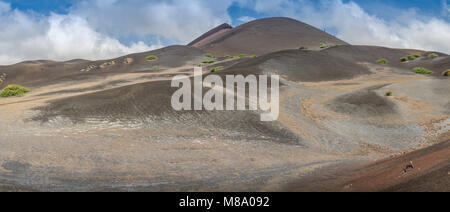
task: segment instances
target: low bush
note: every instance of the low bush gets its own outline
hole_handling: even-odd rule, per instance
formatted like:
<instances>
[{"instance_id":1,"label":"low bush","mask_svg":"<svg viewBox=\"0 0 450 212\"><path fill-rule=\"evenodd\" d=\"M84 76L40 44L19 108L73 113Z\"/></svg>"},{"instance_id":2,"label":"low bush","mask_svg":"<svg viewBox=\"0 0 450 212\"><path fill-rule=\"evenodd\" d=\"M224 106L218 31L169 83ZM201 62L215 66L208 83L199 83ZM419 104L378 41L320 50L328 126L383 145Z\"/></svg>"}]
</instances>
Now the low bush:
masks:
<instances>
[{"instance_id":1,"label":"low bush","mask_svg":"<svg viewBox=\"0 0 450 212\"><path fill-rule=\"evenodd\" d=\"M441 74L444 76L450 76L450 69L448 69Z\"/></svg>"},{"instance_id":2,"label":"low bush","mask_svg":"<svg viewBox=\"0 0 450 212\"><path fill-rule=\"evenodd\" d=\"M245 58L247 56L245 54L241 54L240 53L239 58Z\"/></svg>"},{"instance_id":3,"label":"low bush","mask_svg":"<svg viewBox=\"0 0 450 212\"><path fill-rule=\"evenodd\" d=\"M224 67L225 66L217 66L219 67L215 67L210 70L212 72L214 72L222 70Z\"/></svg>"},{"instance_id":4,"label":"low bush","mask_svg":"<svg viewBox=\"0 0 450 212\"><path fill-rule=\"evenodd\" d=\"M413 73L414 72L418 74L431 74L434 72L430 70L422 67L417 67L413 69Z\"/></svg>"},{"instance_id":5,"label":"low bush","mask_svg":"<svg viewBox=\"0 0 450 212\"><path fill-rule=\"evenodd\" d=\"M146 59L148 61L153 61L158 60L158 57L153 55L149 56L147 56Z\"/></svg>"},{"instance_id":6,"label":"low bush","mask_svg":"<svg viewBox=\"0 0 450 212\"><path fill-rule=\"evenodd\" d=\"M207 53L203 55L206 57L213 58L217 58L215 56L209 53Z\"/></svg>"},{"instance_id":7,"label":"low bush","mask_svg":"<svg viewBox=\"0 0 450 212\"><path fill-rule=\"evenodd\" d=\"M4 83L3 82L7 81L6 80L6 79L7 74L6 73L2 73L1 75L0 73L0 85Z\"/></svg>"},{"instance_id":8,"label":"low bush","mask_svg":"<svg viewBox=\"0 0 450 212\"><path fill-rule=\"evenodd\" d=\"M321 49L325 49L329 47L327 44L321 44L320 47Z\"/></svg>"},{"instance_id":9,"label":"low bush","mask_svg":"<svg viewBox=\"0 0 450 212\"><path fill-rule=\"evenodd\" d=\"M384 58L382 58L376 61L379 65L380 64L384 65L388 63L388 60Z\"/></svg>"},{"instance_id":10,"label":"low bush","mask_svg":"<svg viewBox=\"0 0 450 212\"><path fill-rule=\"evenodd\" d=\"M160 68L160 66L158 65L156 65L151 68L154 70L159 70Z\"/></svg>"},{"instance_id":11,"label":"low bush","mask_svg":"<svg viewBox=\"0 0 450 212\"><path fill-rule=\"evenodd\" d=\"M419 54L413 54L412 56L416 58L418 58L423 57Z\"/></svg>"},{"instance_id":12,"label":"low bush","mask_svg":"<svg viewBox=\"0 0 450 212\"><path fill-rule=\"evenodd\" d=\"M306 46L300 46L299 49L302 50L307 50L309 48Z\"/></svg>"},{"instance_id":13,"label":"low bush","mask_svg":"<svg viewBox=\"0 0 450 212\"><path fill-rule=\"evenodd\" d=\"M435 53L430 53L428 56L428 58L435 58L439 57L439 55Z\"/></svg>"},{"instance_id":14,"label":"low bush","mask_svg":"<svg viewBox=\"0 0 450 212\"><path fill-rule=\"evenodd\" d=\"M237 57L230 55L225 55L225 58L232 59Z\"/></svg>"},{"instance_id":15,"label":"low bush","mask_svg":"<svg viewBox=\"0 0 450 212\"><path fill-rule=\"evenodd\" d=\"M406 57L402 57L401 60L401 62L408 62L408 58Z\"/></svg>"},{"instance_id":16,"label":"low bush","mask_svg":"<svg viewBox=\"0 0 450 212\"><path fill-rule=\"evenodd\" d=\"M413 55L408 55L407 57L409 61L412 61L416 59L417 58Z\"/></svg>"},{"instance_id":17,"label":"low bush","mask_svg":"<svg viewBox=\"0 0 450 212\"><path fill-rule=\"evenodd\" d=\"M386 96L393 96L393 92L391 91L387 91L386 94Z\"/></svg>"},{"instance_id":18,"label":"low bush","mask_svg":"<svg viewBox=\"0 0 450 212\"><path fill-rule=\"evenodd\" d=\"M29 89L19 85L13 84L14 85L9 85L3 89L1 93L0 92L0 97L5 97L18 96L22 96L23 94L32 91Z\"/></svg>"},{"instance_id":19,"label":"low bush","mask_svg":"<svg viewBox=\"0 0 450 212\"><path fill-rule=\"evenodd\" d=\"M211 64L217 62L214 60L211 60L207 61L202 61L203 64Z\"/></svg>"}]
</instances>

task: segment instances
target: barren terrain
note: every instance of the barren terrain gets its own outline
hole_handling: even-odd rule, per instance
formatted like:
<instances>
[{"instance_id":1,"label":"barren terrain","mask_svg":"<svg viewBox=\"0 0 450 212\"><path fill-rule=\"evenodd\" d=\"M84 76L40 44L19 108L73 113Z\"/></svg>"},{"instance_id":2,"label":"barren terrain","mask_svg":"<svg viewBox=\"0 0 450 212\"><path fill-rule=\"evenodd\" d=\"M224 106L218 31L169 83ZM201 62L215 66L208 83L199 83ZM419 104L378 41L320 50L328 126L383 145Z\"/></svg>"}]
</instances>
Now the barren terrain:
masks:
<instances>
[{"instance_id":1,"label":"barren terrain","mask_svg":"<svg viewBox=\"0 0 450 212\"><path fill-rule=\"evenodd\" d=\"M321 31L289 19L278 18L260 20L211 36L197 48L189 46L171 46L158 50L130 55L103 61L74 60L65 62L33 61L0 67L0 74L5 73L6 77L0 87L15 83L31 88L31 92L20 97L0 98L0 190L11 191L305 191L449 191L449 175L450 85L448 77L440 76L450 63L450 56L440 53L438 58L428 58L426 52L369 46L351 46ZM203 65L204 75L212 74L209 69L223 65L223 70L214 73L222 77L226 75L275 74L280 75L280 118L274 122L259 122L259 111L174 111L169 103L176 88L171 87L171 77L181 74L192 75L194 66ZM297 31L278 31L281 35L264 34L258 37L260 26L273 26ZM401 63L400 58L412 52L421 53L422 57L407 63ZM426 67L436 71L430 75L414 74L411 69L418 66ZM400 173L411 160L416 164L415 168L405 174ZM207 65L201 63L212 58L205 57L206 53L216 54L215 63ZM225 58L220 56L240 54L261 56ZM321 50L320 43L342 44ZM291 47L308 44L312 50L299 50ZM387 65L376 64L381 57L390 61ZM271 44L262 48L257 43L272 40ZM146 60L149 55L157 56L158 60ZM278 43L275 38L266 36L282 37L283 42ZM253 42L247 42L250 33ZM390 90L393 96L385 95Z\"/></svg>"}]
</instances>

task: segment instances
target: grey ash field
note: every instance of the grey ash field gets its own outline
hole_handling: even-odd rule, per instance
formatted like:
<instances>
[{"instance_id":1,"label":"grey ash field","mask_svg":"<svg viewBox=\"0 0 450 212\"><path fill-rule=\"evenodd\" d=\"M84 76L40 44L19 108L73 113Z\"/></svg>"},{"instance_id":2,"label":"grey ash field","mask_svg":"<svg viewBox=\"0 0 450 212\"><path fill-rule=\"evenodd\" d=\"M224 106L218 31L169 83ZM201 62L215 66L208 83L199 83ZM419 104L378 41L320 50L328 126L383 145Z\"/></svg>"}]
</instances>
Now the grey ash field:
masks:
<instances>
[{"instance_id":1,"label":"grey ash field","mask_svg":"<svg viewBox=\"0 0 450 212\"><path fill-rule=\"evenodd\" d=\"M450 67L450 57L445 53L351 45L306 24L288 18L269 18L254 21L235 28L223 24L186 46L171 46L158 50L130 55L103 61L74 60L65 62L43 61L30 61L8 66L0 66L1 89L10 84L19 84L33 90L20 97L0 98L0 191L450 191L450 118L450 78L441 74ZM281 77L279 121L260 123L258 111L174 111L169 103L175 88L170 87L172 77L180 74L193 75L193 67L207 60L216 60L211 64L203 64L205 76L211 68L223 66L221 70L214 73L223 76L230 74L277 74ZM429 75L416 74L411 70L416 67L423 67L435 71ZM415 168L405 173L401 172L410 161L415 162ZM405 62L400 58L417 53L419 58ZM386 58L387 64L376 63L380 58ZM204 55L208 53L217 57L212 59ZM439 57L429 58L430 53L435 53ZM300 50L299 46L307 46L308 50ZM148 55L158 58L149 60Z\"/></svg>"}]
</instances>

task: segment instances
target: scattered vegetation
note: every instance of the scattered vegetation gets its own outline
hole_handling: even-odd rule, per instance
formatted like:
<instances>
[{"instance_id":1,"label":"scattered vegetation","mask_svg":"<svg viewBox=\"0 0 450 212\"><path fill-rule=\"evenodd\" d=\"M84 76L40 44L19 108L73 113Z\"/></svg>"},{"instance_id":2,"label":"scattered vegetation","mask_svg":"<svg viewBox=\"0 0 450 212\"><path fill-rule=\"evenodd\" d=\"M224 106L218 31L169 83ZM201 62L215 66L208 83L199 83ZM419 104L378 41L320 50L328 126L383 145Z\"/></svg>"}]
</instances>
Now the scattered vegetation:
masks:
<instances>
[{"instance_id":1,"label":"scattered vegetation","mask_svg":"<svg viewBox=\"0 0 450 212\"><path fill-rule=\"evenodd\" d=\"M302 50L307 50L309 48L306 46L300 46L299 49Z\"/></svg>"},{"instance_id":2,"label":"scattered vegetation","mask_svg":"<svg viewBox=\"0 0 450 212\"><path fill-rule=\"evenodd\" d=\"M215 67L210 70L212 72L214 72L222 70L224 67L225 66L217 66L219 67Z\"/></svg>"},{"instance_id":3,"label":"scattered vegetation","mask_svg":"<svg viewBox=\"0 0 450 212\"><path fill-rule=\"evenodd\" d=\"M5 80L6 82L6 78L7 74L6 73L2 73L1 75L0 73L0 86Z\"/></svg>"},{"instance_id":4,"label":"scattered vegetation","mask_svg":"<svg viewBox=\"0 0 450 212\"><path fill-rule=\"evenodd\" d=\"M321 44L320 47L321 49L325 49L329 47L327 44Z\"/></svg>"},{"instance_id":5,"label":"scattered vegetation","mask_svg":"<svg viewBox=\"0 0 450 212\"><path fill-rule=\"evenodd\" d=\"M102 69L106 68L110 66L116 65L116 61L108 61L110 62L106 62L100 65L99 67Z\"/></svg>"},{"instance_id":6,"label":"scattered vegetation","mask_svg":"<svg viewBox=\"0 0 450 212\"><path fill-rule=\"evenodd\" d=\"M435 58L439 57L439 55L435 53L430 53L428 56L428 58Z\"/></svg>"},{"instance_id":7,"label":"scattered vegetation","mask_svg":"<svg viewBox=\"0 0 450 212\"><path fill-rule=\"evenodd\" d=\"M156 65L151 68L154 70L159 70L160 68L160 66L158 65Z\"/></svg>"},{"instance_id":8,"label":"scattered vegetation","mask_svg":"<svg viewBox=\"0 0 450 212\"><path fill-rule=\"evenodd\" d=\"M450 76L450 69L448 69L441 74L444 76Z\"/></svg>"},{"instance_id":9,"label":"scattered vegetation","mask_svg":"<svg viewBox=\"0 0 450 212\"><path fill-rule=\"evenodd\" d=\"M389 96L393 96L393 92L391 91L387 91L386 94L386 96L391 97Z\"/></svg>"},{"instance_id":10,"label":"scattered vegetation","mask_svg":"<svg viewBox=\"0 0 450 212\"><path fill-rule=\"evenodd\" d=\"M380 64L384 65L388 63L388 60L384 58L382 58L376 61L379 65Z\"/></svg>"},{"instance_id":11,"label":"scattered vegetation","mask_svg":"<svg viewBox=\"0 0 450 212\"><path fill-rule=\"evenodd\" d=\"M409 61L412 61L416 59L417 58L413 55L408 55L407 57Z\"/></svg>"},{"instance_id":12,"label":"scattered vegetation","mask_svg":"<svg viewBox=\"0 0 450 212\"><path fill-rule=\"evenodd\" d=\"M214 60L211 60L207 61L202 61L203 64L211 64L217 62Z\"/></svg>"},{"instance_id":13,"label":"scattered vegetation","mask_svg":"<svg viewBox=\"0 0 450 212\"><path fill-rule=\"evenodd\" d=\"M88 65L85 69L79 70L82 72L90 72L90 71L95 69L98 67L95 65Z\"/></svg>"},{"instance_id":14,"label":"scattered vegetation","mask_svg":"<svg viewBox=\"0 0 450 212\"><path fill-rule=\"evenodd\" d=\"M402 62L412 61L418 58L423 57L419 54L412 54L405 57L402 57L401 59L401 63Z\"/></svg>"},{"instance_id":15,"label":"scattered vegetation","mask_svg":"<svg viewBox=\"0 0 450 212\"><path fill-rule=\"evenodd\" d=\"M30 92L31 90L22 86L15 84L11 85L9 85L3 89L1 93L0 92L0 97L6 97L17 96L21 96L25 93Z\"/></svg>"},{"instance_id":16,"label":"scattered vegetation","mask_svg":"<svg viewBox=\"0 0 450 212\"><path fill-rule=\"evenodd\" d=\"M206 57L211 58L217 58L215 56L210 53L207 53L203 55Z\"/></svg>"},{"instance_id":17,"label":"scattered vegetation","mask_svg":"<svg viewBox=\"0 0 450 212\"><path fill-rule=\"evenodd\" d=\"M225 55L225 58L231 59L238 58L244 58L248 56L245 54L241 54L237 56L229 55ZM258 56L251 56L253 58Z\"/></svg>"},{"instance_id":18,"label":"scattered vegetation","mask_svg":"<svg viewBox=\"0 0 450 212\"><path fill-rule=\"evenodd\" d=\"M417 67L413 69L413 73L414 72L418 74L431 74L434 72L430 70L422 67Z\"/></svg>"},{"instance_id":19,"label":"scattered vegetation","mask_svg":"<svg viewBox=\"0 0 450 212\"><path fill-rule=\"evenodd\" d=\"M255 55L251 56L251 58L258 58L256 57L258 56Z\"/></svg>"},{"instance_id":20,"label":"scattered vegetation","mask_svg":"<svg viewBox=\"0 0 450 212\"><path fill-rule=\"evenodd\" d=\"M153 61L158 60L158 57L153 55L149 56L147 56L146 59L148 61Z\"/></svg>"}]
</instances>

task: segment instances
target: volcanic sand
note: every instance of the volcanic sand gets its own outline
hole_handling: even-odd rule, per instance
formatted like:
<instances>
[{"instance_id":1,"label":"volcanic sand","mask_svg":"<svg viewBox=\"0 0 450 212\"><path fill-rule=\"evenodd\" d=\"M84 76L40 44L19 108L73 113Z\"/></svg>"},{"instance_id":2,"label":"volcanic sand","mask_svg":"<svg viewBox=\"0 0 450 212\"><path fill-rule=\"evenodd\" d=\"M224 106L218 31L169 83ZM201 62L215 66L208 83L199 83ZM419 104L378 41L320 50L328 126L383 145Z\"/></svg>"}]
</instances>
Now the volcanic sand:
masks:
<instances>
[{"instance_id":1,"label":"volcanic sand","mask_svg":"<svg viewBox=\"0 0 450 212\"><path fill-rule=\"evenodd\" d=\"M19 64L0 69L9 74L8 83L17 81L33 90L24 97L0 98L0 136L0 190L76 191L279 191L294 183L308 182L308 176L323 168L331 173L334 167L354 167L362 163L366 164L390 157L396 157L446 141L450 125L448 116L449 88L448 78L418 75L411 72L406 64L382 66L373 61L378 55L362 54L360 50L368 47L339 46L320 51L282 51L250 59L230 59L219 62L227 66L217 74L281 74L280 119L275 122L259 122L260 111L188 111L178 112L171 109L170 98L175 89L170 86L170 78L177 74L192 74L192 67L205 59L202 51L189 47L175 46L152 52L122 57L115 64L103 69L95 69L86 73L79 71L90 64L98 66L112 60L94 62L84 61L54 62L42 61ZM442 164L431 164L417 180L424 183L427 176L442 176ZM407 189L411 178L395 182L399 187L376 186L376 188L398 190ZM170 65L174 60L167 51L180 52L180 64ZM48 76L41 68L55 66L55 76ZM145 61L147 55L158 55L158 61ZM401 161L392 166L392 173L405 164ZM419 167L424 167L424 157L418 156ZM130 64L118 62L132 57L134 61ZM209 69L219 64L211 64L204 69L206 75ZM356 175L361 177L372 176L370 172ZM385 95L386 91L393 91L392 98ZM22 70L21 74L14 75L14 70ZM159 64L162 69L151 69ZM349 69L339 66L340 61ZM321 186L317 185L313 190L320 190ZM24 70L23 66L36 68ZM325 63L321 58L330 58ZM398 50L392 50L395 56Z\"/></svg>"}]
</instances>

